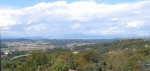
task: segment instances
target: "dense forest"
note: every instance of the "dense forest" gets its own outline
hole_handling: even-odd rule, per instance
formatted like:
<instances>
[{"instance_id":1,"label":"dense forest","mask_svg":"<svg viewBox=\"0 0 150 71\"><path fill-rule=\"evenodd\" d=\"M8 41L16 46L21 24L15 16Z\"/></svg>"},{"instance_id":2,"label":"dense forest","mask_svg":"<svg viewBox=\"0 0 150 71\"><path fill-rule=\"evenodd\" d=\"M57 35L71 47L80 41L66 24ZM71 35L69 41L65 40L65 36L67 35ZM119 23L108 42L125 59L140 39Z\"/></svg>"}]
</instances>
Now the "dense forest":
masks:
<instances>
[{"instance_id":1,"label":"dense forest","mask_svg":"<svg viewBox=\"0 0 150 71\"><path fill-rule=\"evenodd\" d=\"M2 71L70 71L95 71L150 71L150 65L147 64L150 62L150 49L149 42L148 40L138 39L127 39L125 40L116 40L118 41L99 43L86 45L80 46L76 46L67 48L58 48L50 49L45 51L39 50L40 51L26 52L27 51L21 52L17 51L11 54L9 54L5 57L2 58ZM14 57L19 55L24 55L26 56L18 57Z\"/></svg>"}]
</instances>

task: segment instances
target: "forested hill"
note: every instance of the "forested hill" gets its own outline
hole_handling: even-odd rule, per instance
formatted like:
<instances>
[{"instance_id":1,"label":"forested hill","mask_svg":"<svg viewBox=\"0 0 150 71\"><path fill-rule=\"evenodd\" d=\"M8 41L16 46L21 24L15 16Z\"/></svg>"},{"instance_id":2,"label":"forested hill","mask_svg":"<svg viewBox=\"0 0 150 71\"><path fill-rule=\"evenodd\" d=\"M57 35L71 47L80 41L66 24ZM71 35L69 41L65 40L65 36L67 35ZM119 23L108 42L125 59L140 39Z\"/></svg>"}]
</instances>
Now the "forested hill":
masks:
<instances>
[{"instance_id":1,"label":"forested hill","mask_svg":"<svg viewBox=\"0 0 150 71\"><path fill-rule=\"evenodd\" d=\"M56 48L45 51L34 51L29 53L23 52L17 52L17 51L11 54L9 54L5 57L2 57L2 71L67 71L71 70L80 71L150 71L150 67L148 65L150 61L150 49L149 42L148 40L138 39L128 39L124 40L120 40L112 42L108 42L93 44L85 45L81 46L77 46L62 48ZM19 55L20 57L17 56Z\"/></svg>"},{"instance_id":2,"label":"forested hill","mask_svg":"<svg viewBox=\"0 0 150 71\"><path fill-rule=\"evenodd\" d=\"M121 49L127 49L130 48L131 49L138 48L136 49L143 48L146 46L150 45L149 41L148 40L140 39L126 39L124 40L118 40L111 42L106 42L102 43L92 44L80 46L74 47L73 50L78 51L82 51L90 49L95 50L101 53L104 53L112 50Z\"/></svg>"}]
</instances>

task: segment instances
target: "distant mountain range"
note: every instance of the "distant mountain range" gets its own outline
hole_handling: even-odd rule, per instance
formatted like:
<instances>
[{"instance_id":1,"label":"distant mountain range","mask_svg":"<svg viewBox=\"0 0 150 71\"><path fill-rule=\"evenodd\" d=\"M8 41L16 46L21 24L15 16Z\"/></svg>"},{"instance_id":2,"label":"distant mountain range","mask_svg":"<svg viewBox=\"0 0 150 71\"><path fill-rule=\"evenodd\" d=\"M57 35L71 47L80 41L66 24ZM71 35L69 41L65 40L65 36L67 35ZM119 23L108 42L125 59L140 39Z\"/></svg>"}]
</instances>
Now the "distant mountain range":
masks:
<instances>
[{"instance_id":1,"label":"distant mountain range","mask_svg":"<svg viewBox=\"0 0 150 71\"><path fill-rule=\"evenodd\" d=\"M90 37L85 37L77 38L77 36L75 37L70 37L58 38L44 37L1 37L2 41L4 39L31 39L35 40L42 39L140 39L138 38L143 39L150 39L150 37L124 37L112 38L100 37L96 36L92 36L89 38Z\"/></svg>"}]
</instances>

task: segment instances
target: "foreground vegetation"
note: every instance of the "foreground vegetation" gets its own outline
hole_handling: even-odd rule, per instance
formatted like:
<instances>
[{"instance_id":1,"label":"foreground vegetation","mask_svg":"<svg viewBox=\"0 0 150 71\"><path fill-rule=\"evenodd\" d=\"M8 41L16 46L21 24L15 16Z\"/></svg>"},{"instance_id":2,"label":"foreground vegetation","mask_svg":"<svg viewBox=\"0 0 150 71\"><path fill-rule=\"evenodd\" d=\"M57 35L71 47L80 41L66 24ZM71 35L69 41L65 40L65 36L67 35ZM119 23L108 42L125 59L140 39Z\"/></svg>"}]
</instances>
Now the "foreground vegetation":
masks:
<instances>
[{"instance_id":1,"label":"foreground vegetation","mask_svg":"<svg viewBox=\"0 0 150 71\"><path fill-rule=\"evenodd\" d=\"M149 52L150 52L150 48L148 45L149 42L145 40L139 39L131 39L127 40L123 40L119 41L109 42L94 44L79 46L71 48L57 48L45 51L35 51L28 54L28 56L18 57L20 58L13 58L12 60L13 55L17 55L15 53L7 56L2 59L2 71L68 71L70 68L70 70L85 71L149 71L149 66L143 65L150 61L150 57ZM27 52L18 52L18 55L21 53L20 55L24 54Z\"/></svg>"}]
</instances>

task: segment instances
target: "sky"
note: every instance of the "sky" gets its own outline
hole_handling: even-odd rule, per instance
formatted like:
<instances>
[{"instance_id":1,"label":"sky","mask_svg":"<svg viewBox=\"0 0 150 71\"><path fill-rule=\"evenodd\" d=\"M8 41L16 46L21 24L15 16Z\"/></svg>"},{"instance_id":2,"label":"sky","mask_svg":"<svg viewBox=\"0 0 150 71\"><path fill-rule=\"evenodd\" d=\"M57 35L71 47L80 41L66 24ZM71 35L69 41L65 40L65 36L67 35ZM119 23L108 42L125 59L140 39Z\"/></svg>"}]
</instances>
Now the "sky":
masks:
<instances>
[{"instance_id":1,"label":"sky","mask_svg":"<svg viewBox=\"0 0 150 71\"><path fill-rule=\"evenodd\" d=\"M67 39L74 38L103 38L126 38L149 37L150 35L150 0L0 0L0 28L2 37L32 37L53 38L69 38Z\"/></svg>"}]
</instances>

